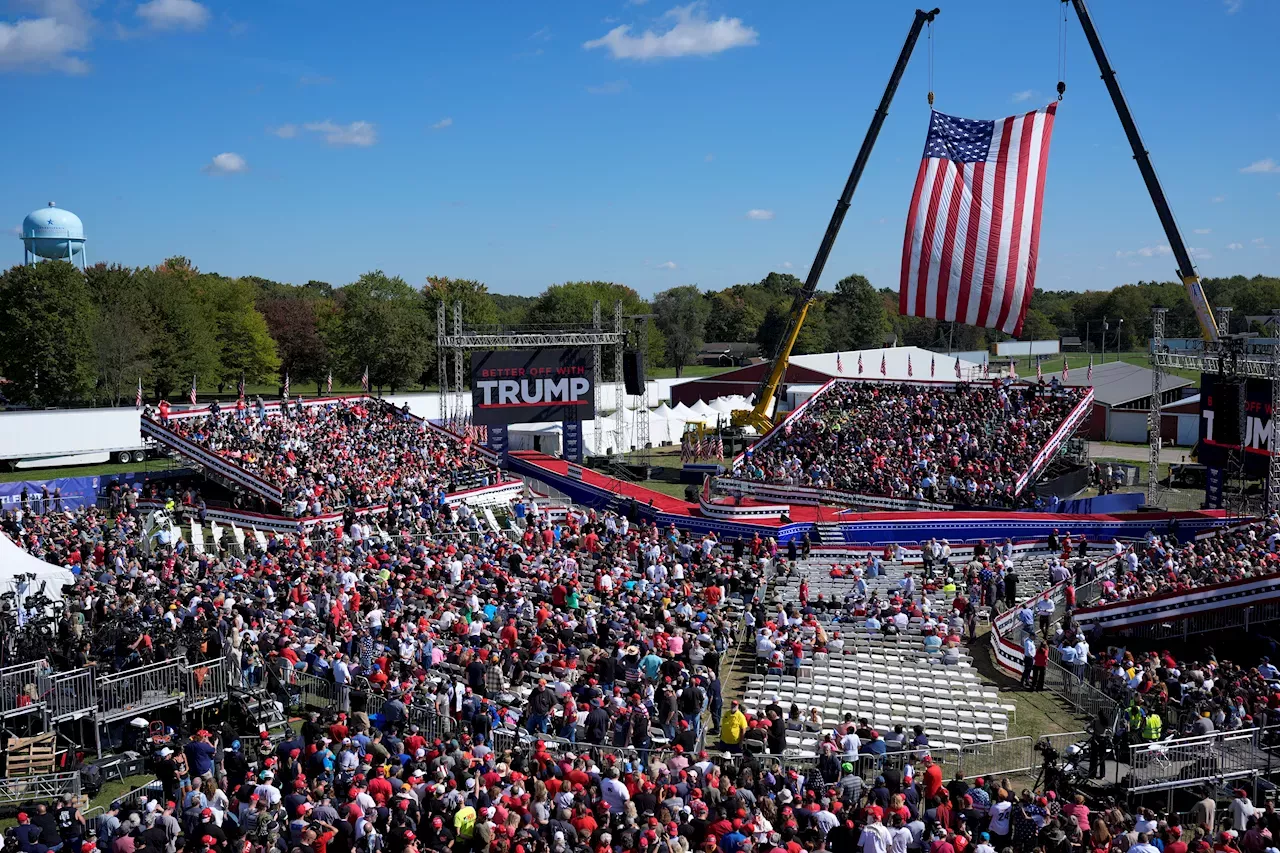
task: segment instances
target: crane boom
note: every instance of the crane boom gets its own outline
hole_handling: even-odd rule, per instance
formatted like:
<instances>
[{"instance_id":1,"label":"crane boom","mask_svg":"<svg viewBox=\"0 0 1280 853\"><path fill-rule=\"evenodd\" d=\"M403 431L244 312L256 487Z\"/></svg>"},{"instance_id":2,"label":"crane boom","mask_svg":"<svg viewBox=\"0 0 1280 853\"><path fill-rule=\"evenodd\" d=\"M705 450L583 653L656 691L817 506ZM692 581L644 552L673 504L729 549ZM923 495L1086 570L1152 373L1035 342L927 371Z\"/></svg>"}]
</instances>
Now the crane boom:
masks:
<instances>
[{"instance_id":1,"label":"crane boom","mask_svg":"<svg viewBox=\"0 0 1280 853\"><path fill-rule=\"evenodd\" d=\"M1085 0L1061 0L1072 3L1100 72L1129 142L1135 159L1178 266L1178 274L1186 288L1199 322L1204 340L1219 341L1219 330L1205 296L1201 282L1162 188L1112 67L1092 21Z\"/></svg>"},{"instance_id":2,"label":"crane boom","mask_svg":"<svg viewBox=\"0 0 1280 853\"><path fill-rule=\"evenodd\" d=\"M762 433L773 427L769 412L788 365L790 356L816 292L819 280L878 136L920 33L926 23L931 23L941 10L936 8L927 12L917 9L910 30L876 111L862 143L841 196L838 201L802 289L795 296L786 329L776 345L770 370L762 380L756 391L756 401L753 410L733 412L734 425L751 425Z\"/></svg>"}]
</instances>

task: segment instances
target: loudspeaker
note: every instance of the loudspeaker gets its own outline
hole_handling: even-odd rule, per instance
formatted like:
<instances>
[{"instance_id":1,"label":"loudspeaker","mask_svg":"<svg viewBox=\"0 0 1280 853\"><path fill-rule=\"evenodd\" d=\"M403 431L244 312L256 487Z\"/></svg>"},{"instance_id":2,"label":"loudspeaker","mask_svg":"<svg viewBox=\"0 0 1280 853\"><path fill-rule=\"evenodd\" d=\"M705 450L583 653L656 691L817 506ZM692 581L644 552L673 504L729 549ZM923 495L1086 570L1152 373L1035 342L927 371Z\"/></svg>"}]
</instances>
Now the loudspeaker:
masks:
<instances>
[{"instance_id":1,"label":"loudspeaker","mask_svg":"<svg viewBox=\"0 0 1280 853\"><path fill-rule=\"evenodd\" d=\"M632 395L638 395L644 393L645 376L642 352L632 350L623 353L623 376L625 393Z\"/></svg>"}]
</instances>

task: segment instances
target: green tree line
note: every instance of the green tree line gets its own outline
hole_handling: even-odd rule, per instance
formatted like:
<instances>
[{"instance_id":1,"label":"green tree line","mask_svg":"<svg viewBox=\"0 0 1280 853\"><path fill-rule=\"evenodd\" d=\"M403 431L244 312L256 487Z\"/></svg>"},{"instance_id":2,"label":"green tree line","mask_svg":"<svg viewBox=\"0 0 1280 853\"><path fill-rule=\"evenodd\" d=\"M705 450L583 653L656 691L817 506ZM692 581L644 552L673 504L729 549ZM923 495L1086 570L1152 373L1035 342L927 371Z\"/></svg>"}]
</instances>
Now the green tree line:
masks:
<instances>
[{"instance_id":1,"label":"green tree line","mask_svg":"<svg viewBox=\"0 0 1280 853\"><path fill-rule=\"evenodd\" d=\"M84 272L60 260L12 268L0 275L0 386L9 402L23 405L130 404L140 377L149 400L184 395L194 376L201 391L233 392L242 375L250 384L281 383L286 373L297 391L312 384L319 393L331 374L337 384L356 384L366 368L373 388L393 392L435 384L437 307L446 304L446 329L453 330L453 303L460 302L466 327L540 326L552 330L591 323L594 302L601 302L605 328L612 328L615 301L627 315L644 315L648 363L681 370L694 362L706 341L756 343L768 357L784 333L800 279L773 271L759 281L707 292L692 283L668 289L647 300L625 284L582 280L552 285L537 296L495 294L479 281L432 276L419 287L376 269L341 287L315 280L296 286L252 276L237 278L202 272L184 257L173 257L154 267L130 268L100 263ZM1009 336L990 330L899 315L896 289L875 287L865 276L853 273L817 295L797 341L796 354L878 347L891 335L902 345L983 349ZM1180 282L1139 282L1104 291L1036 291L1024 325L1023 340L1076 336L1100 348L1106 320L1106 348L1126 350L1143 347L1151 334L1151 307L1167 307L1166 335L1197 337L1196 319ZM1204 280L1210 304L1234 306L1233 331L1248 330L1248 316L1265 315L1280 304L1280 278L1258 275ZM612 374L612 353L606 349L604 375Z\"/></svg>"}]
</instances>

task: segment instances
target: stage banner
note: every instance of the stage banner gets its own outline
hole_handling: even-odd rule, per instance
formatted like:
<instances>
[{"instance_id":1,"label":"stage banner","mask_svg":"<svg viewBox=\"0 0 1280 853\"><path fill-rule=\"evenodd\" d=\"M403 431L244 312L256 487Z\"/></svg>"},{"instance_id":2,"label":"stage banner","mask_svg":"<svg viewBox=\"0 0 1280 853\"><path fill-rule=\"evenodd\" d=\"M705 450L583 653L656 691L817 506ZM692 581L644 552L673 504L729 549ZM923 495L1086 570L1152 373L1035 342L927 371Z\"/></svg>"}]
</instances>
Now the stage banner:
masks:
<instances>
[{"instance_id":1,"label":"stage banner","mask_svg":"<svg viewBox=\"0 0 1280 853\"><path fill-rule=\"evenodd\" d=\"M498 455L497 464L506 465L509 449L508 442L508 431L506 425L490 425L488 431L487 446Z\"/></svg>"},{"instance_id":2,"label":"stage banner","mask_svg":"<svg viewBox=\"0 0 1280 853\"><path fill-rule=\"evenodd\" d=\"M563 421L563 428L562 432L563 440L562 454L565 459L574 462L582 462L584 455L583 451L582 426L580 421L572 420Z\"/></svg>"},{"instance_id":3,"label":"stage banner","mask_svg":"<svg viewBox=\"0 0 1280 853\"><path fill-rule=\"evenodd\" d=\"M595 417L593 380L594 368L593 350L588 347L577 347L473 352L472 359L473 419L476 424L489 426L520 423L588 420Z\"/></svg>"}]
</instances>

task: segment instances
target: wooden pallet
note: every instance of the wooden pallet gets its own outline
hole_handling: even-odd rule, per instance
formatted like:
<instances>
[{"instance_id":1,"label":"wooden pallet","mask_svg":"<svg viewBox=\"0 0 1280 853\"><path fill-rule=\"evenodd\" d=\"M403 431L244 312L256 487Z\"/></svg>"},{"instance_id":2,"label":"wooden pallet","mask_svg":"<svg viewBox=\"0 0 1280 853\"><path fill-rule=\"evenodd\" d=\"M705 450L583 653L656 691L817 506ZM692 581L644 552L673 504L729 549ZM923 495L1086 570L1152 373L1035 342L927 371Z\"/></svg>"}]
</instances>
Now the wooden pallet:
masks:
<instances>
[{"instance_id":1,"label":"wooden pallet","mask_svg":"<svg viewBox=\"0 0 1280 853\"><path fill-rule=\"evenodd\" d=\"M7 775L11 777L55 773L56 751L53 732L32 737L12 737L8 739L8 750Z\"/></svg>"}]
</instances>

